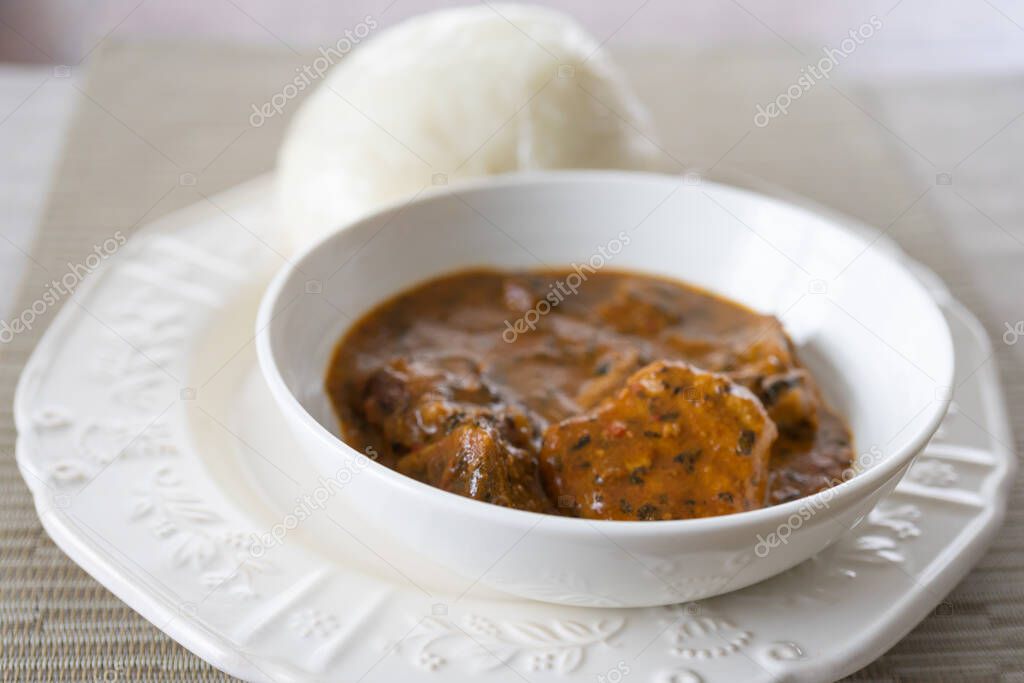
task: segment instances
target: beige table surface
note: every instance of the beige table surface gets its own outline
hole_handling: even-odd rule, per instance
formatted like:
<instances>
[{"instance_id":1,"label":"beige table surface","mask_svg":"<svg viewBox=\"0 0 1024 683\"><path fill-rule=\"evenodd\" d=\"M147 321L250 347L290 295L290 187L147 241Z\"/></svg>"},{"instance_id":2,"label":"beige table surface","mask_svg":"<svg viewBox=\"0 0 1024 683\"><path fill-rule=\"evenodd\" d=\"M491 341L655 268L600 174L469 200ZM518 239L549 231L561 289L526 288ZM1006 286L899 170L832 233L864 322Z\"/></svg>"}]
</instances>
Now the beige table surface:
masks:
<instances>
[{"instance_id":1,"label":"beige table surface","mask_svg":"<svg viewBox=\"0 0 1024 683\"><path fill-rule=\"evenodd\" d=\"M788 55L725 56L649 50L618 55L646 101L650 102L669 157L712 174L749 173L883 228L917 258L934 268L983 322L996 343L993 361L999 365L1018 441L1024 429L1024 344L1002 344L1002 333L1024 317L1024 81L1019 74L998 78L868 84L837 80L817 85L784 117L761 129L753 125L754 104L770 100L794 81L801 63ZM251 104L265 101L291 79L306 57L292 51L176 43L135 45L113 43L94 55L86 78L74 84L78 106L32 253L26 255L25 278L13 312L21 311L39 296L44 284L89 252L96 240L118 229L127 232L158 216L271 169L284 122L279 118L258 129L247 124ZM65 557L43 532L13 459L15 435L10 406L18 374L53 310L31 331L0 347L0 665L4 680L229 680L147 623ZM850 680L897 681L921 680L1024 681L1024 491L1018 479L1006 523L987 555L936 611L889 652ZM939 173L950 173L953 184L937 183ZM841 622L834 637L843 639Z\"/></svg>"}]
</instances>

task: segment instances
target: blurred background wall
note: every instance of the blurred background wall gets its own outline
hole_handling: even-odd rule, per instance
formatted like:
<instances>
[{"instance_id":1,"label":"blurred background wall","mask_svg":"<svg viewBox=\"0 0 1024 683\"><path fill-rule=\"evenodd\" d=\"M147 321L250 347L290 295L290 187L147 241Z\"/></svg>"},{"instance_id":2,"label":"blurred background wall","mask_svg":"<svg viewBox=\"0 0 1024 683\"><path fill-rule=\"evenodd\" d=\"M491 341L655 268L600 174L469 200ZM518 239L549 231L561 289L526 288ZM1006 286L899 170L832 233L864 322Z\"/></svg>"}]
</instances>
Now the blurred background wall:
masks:
<instances>
[{"instance_id":1,"label":"blurred background wall","mask_svg":"<svg viewBox=\"0 0 1024 683\"><path fill-rule=\"evenodd\" d=\"M777 48L784 41L815 48L836 44L873 14L882 19L885 29L849 61L848 70L947 74L959 71L1010 71L1024 66L1024 0L821 0L629 0L597 2L593 0L549 0L536 3L568 11L608 44L662 43L699 51L740 45ZM468 4L447 0L147 0L0 0L0 60L77 65L105 37L152 39L192 38L260 43L281 43L298 48L335 42L338 36L370 15L384 27L431 8Z\"/></svg>"}]
</instances>

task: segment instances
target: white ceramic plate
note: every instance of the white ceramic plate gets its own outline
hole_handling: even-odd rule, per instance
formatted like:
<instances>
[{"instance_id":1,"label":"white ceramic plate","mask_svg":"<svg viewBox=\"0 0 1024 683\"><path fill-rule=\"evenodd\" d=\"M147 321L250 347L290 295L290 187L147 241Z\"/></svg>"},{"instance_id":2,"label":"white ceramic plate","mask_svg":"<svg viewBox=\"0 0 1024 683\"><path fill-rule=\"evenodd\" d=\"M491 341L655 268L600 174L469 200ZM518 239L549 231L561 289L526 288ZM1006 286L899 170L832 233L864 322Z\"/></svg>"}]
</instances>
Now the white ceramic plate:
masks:
<instances>
[{"instance_id":1,"label":"white ceramic plate","mask_svg":"<svg viewBox=\"0 0 1024 683\"><path fill-rule=\"evenodd\" d=\"M1002 519L1014 467L1006 419L987 341L979 326L938 284L932 286L954 336L958 377L951 415L904 481L864 522L825 553L769 581L717 598L672 607L625 610L560 607L511 599L439 570L412 581L395 569L401 549L388 539L360 528L330 493L340 483L318 481L295 452L257 372L250 334L258 297L280 259L273 250L266 178L214 198L220 209L204 204L167 217L136 236L101 273L84 284L48 330L25 370L17 394L18 460L46 530L72 558L155 625L215 666L250 680L466 680L622 680L709 681L830 680L860 668L885 651L936 605L977 560Z\"/></svg>"}]
</instances>

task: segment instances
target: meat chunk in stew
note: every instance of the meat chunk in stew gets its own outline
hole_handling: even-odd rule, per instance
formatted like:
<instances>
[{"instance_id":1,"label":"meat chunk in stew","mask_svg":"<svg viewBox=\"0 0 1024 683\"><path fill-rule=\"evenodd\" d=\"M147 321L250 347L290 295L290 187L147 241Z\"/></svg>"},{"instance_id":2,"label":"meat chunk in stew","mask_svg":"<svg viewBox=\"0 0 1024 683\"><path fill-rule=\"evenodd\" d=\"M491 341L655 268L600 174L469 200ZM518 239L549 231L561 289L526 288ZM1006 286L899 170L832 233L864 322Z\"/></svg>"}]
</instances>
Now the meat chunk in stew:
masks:
<instances>
[{"instance_id":1,"label":"meat chunk in stew","mask_svg":"<svg viewBox=\"0 0 1024 683\"><path fill-rule=\"evenodd\" d=\"M464 358L416 359L398 357L369 375L363 386L362 415L366 422L376 428L386 440L389 450L402 454L414 450L448 434L457 426L475 419L485 418L498 425L505 437L519 447L527 446L534 439L534 428L524 411L500 398L488 385L476 364Z\"/></svg>"},{"instance_id":2,"label":"meat chunk in stew","mask_svg":"<svg viewBox=\"0 0 1024 683\"><path fill-rule=\"evenodd\" d=\"M635 348L610 349L598 357L591 376L582 383L574 398L577 405L584 409L589 409L621 387L629 376L642 367L641 356L639 352Z\"/></svg>"},{"instance_id":3,"label":"meat chunk in stew","mask_svg":"<svg viewBox=\"0 0 1024 683\"><path fill-rule=\"evenodd\" d=\"M777 435L776 428L759 401L748 391L722 375L703 371L681 362L659 361L648 365L631 376L623 389L588 413L553 424L545 432L540 458L545 487L561 509L580 516L601 519L657 520L712 516L759 508L764 504L771 446Z\"/></svg>"},{"instance_id":4,"label":"meat chunk in stew","mask_svg":"<svg viewBox=\"0 0 1024 683\"><path fill-rule=\"evenodd\" d=\"M682 322L683 318L677 307L677 299L672 290L657 282L623 281L619 285L613 295L596 309L596 315L601 322L624 334L647 336Z\"/></svg>"},{"instance_id":5,"label":"meat chunk in stew","mask_svg":"<svg viewBox=\"0 0 1024 683\"><path fill-rule=\"evenodd\" d=\"M422 482L467 497L508 507L540 512L548 511L550 507L540 482L536 458L528 452L513 446L501 436L500 431L482 420L477 423L462 425L437 441L401 458L396 465L398 471Z\"/></svg>"},{"instance_id":6,"label":"meat chunk in stew","mask_svg":"<svg viewBox=\"0 0 1024 683\"><path fill-rule=\"evenodd\" d=\"M758 323L743 332L727 347L709 356L703 366L727 375L734 381L750 389L762 402L781 433L796 438L812 438L818 425L821 402L818 388L808 372L801 367L791 342L779 321L772 316L761 316Z\"/></svg>"},{"instance_id":7,"label":"meat chunk in stew","mask_svg":"<svg viewBox=\"0 0 1024 683\"><path fill-rule=\"evenodd\" d=\"M760 378L756 392L773 420L781 432L793 438L812 438L819 426L819 392L806 370L798 369Z\"/></svg>"}]
</instances>

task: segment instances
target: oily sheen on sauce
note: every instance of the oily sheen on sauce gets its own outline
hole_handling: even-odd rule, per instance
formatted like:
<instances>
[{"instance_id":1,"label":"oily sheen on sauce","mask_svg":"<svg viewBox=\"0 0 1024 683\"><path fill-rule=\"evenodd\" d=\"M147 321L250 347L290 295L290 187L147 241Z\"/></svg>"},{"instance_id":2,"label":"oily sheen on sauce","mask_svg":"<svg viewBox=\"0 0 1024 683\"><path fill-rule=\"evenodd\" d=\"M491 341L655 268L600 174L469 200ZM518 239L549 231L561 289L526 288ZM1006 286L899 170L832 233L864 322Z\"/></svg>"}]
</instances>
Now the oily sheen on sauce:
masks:
<instances>
[{"instance_id":1,"label":"oily sheen on sauce","mask_svg":"<svg viewBox=\"0 0 1024 683\"><path fill-rule=\"evenodd\" d=\"M581 277L570 270L502 271L479 269L445 275L397 295L363 316L337 344L325 384L348 444L406 475L456 494L518 509L595 519L654 520L705 517L754 509L810 495L839 481L853 459L852 437L846 423L827 403L778 320L682 282L632 272L604 270Z\"/></svg>"}]
</instances>

